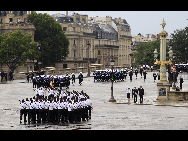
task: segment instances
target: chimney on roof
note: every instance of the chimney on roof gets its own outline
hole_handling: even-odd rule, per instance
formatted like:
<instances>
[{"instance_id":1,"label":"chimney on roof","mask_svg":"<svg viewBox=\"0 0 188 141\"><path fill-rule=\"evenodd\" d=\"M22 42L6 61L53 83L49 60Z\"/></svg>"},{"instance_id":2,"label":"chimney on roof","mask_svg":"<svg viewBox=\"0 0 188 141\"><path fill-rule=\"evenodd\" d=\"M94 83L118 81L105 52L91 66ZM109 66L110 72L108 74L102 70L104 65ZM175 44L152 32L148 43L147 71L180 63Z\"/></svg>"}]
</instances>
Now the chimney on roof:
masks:
<instances>
[{"instance_id":1,"label":"chimney on roof","mask_svg":"<svg viewBox=\"0 0 188 141\"><path fill-rule=\"evenodd\" d=\"M68 11L66 11L66 15L68 16Z\"/></svg>"}]
</instances>

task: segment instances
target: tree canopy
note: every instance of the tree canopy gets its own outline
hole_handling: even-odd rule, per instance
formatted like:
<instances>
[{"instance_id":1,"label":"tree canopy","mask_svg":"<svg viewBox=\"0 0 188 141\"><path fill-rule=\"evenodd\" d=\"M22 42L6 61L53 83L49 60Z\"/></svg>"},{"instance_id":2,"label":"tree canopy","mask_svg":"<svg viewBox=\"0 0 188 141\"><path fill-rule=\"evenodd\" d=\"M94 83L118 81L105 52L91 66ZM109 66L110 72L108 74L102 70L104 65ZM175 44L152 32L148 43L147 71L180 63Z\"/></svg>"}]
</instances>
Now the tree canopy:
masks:
<instances>
[{"instance_id":1,"label":"tree canopy","mask_svg":"<svg viewBox=\"0 0 188 141\"><path fill-rule=\"evenodd\" d=\"M68 56L69 50L68 52L69 41L68 37L65 35L60 24L54 20L54 18L50 16L50 15L46 13L42 14L43 13L30 12L32 13L28 16L28 20L30 20L33 25L34 23L35 29L36 27L34 38L35 41L40 42L41 46L41 53L43 49L43 67L50 66L54 65L55 63L60 62Z\"/></svg>"},{"instance_id":2,"label":"tree canopy","mask_svg":"<svg viewBox=\"0 0 188 141\"><path fill-rule=\"evenodd\" d=\"M138 51L134 54L135 60L135 64L138 65L143 65L143 64L151 66L151 65L155 66L154 63L154 57L153 53L156 48L159 54L160 52L160 39L157 39L157 40L145 43L142 43L142 42L137 45L136 47L136 51ZM158 55L158 58L160 58L160 55Z\"/></svg>"},{"instance_id":3,"label":"tree canopy","mask_svg":"<svg viewBox=\"0 0 188 141\"><path fill-rule=\"evenodd\" d=\"M0 62L3 63L4 63L13 71L19 66L26 65L26 63L27 59L32 60L38 59L39 55L39 52L37 48L37 42L32 42L32 35L30 34L26 34L22 33L22 31L18 29L18 30L14 32L10 32L7 34L0 34Z\"/></svg>"},{"instance_id":4,"label":"tree canopy","mask_svg":"<svg viewBox=\"0 0 188 141\"><path fill-rule=\"evenodd\" d=\"M176 29L173 34L171 34L173 39L171 41L170 39L170 43L172 44L172 49L176 57L175 58L175 62L178 63L187 63L188 55L187 56L188 50L188 27L185 27L185 29L179 29L181 30Z\"/></svg>"}]
</instances>

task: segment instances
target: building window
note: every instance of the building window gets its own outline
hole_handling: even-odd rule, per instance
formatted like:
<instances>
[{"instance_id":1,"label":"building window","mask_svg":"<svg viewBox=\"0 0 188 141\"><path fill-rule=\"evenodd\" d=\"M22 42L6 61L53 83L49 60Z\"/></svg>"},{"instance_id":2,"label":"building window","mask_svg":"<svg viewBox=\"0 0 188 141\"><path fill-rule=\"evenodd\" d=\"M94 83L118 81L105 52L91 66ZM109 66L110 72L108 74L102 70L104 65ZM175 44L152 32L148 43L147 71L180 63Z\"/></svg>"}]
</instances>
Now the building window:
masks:
<instances>
[{"instance_id":1,"label":"building window","mask_svg":"<svg viewBox=\"0 0 188 141\"><path fill-rule=\"evenodd\" d=\"M67 31L67 27L63 27L63 31Z\"/></svg>"},{"instance_id":2,"label":"building window","mask_svg":"<svg viewBox=\"0 0 188 141\"><path fill-rule=\"evenodd\" d=\"M100 64L100 59L98 59L98 64Z\"/></svg>"},{"instance_id":3,"label":"building window","mask_svg":"<svg viewBox=\"0 0 188 141\"><path fill-rule=\"evenodd\" d=\"M98 50L98 55L102 55L100 53L100 50Z\"/></svg>"},{"instance_id":4,"label":"building window","mask_svg":"<svg viewBox=\"0 0 188 141\"><path fill-rule=\"evenodd\" d=\"M76 45L76 42L74 38L73 43L73 45Z\"/></svg>"},{"instance_id":5,"label":"building window","mask_svg":"<svg viewBox=\"0 0 188 141\"><path fill-rule=\"evenodd\" d=\"M76 51L74 51L74 57L76 57Z\"/></svg>"},{"instance_id":6,"label":"building window","mask_svg":"<svg viewBox=\"0 0 188 141\"><path fill-rule=\"evenodd\" d=\"M73 31L75 32L75 27L73 27Z\"/></svg>"},{"instance_id":7,"label":"building window","mask_svg":"<svg viewBox=\"0 0 188 141\"><path fill-rule=\"evenodd\" d=\"M1 23L3 23L3 18L1 18Z\"/></svg>"},{"instance_id":8,"label":"building window","mask_svg":"<svg viewBox=\"0 0 188 141\"><path fill-rule=\"evenodd\" d=\"M63 64L63 68L67 68L67 64Z\"/></svg>"}]
</instances>

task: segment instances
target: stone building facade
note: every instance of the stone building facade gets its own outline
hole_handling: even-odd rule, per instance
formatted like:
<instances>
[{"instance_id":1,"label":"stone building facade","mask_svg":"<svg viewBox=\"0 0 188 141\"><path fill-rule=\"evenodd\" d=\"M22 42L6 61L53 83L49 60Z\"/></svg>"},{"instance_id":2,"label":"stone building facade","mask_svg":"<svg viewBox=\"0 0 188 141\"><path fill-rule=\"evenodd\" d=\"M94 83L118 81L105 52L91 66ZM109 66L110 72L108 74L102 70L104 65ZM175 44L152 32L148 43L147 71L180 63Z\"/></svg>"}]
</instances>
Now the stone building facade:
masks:
<instances>
[{"instance_id":1,"label":"stone building facade","mask_svg":"<svg viewBox=\"0 0 188 141\"><path fill-rule=\"evenodd\" d=\"M27 21L28 14L26 13L30 13L27 11L0 11L0 33L3 34L7 33L11 31L13 32L17 30L17 29L22 30L23 33L27 34L31 34L32 35L32 39L34 42L34 35L35 27L31 23ZM17 67L17 69L13 72L17 73L20 72L24 72L33 71L34 69L34 64L28 60L27 61L27 66L21 66ZM6 64L0 64L0 70L4 70L5 72L9 72L10 70Z\"/></svg>"},{"instance_id":2,"label":"stone building facade","mask_svg":"<svg viewBox=\"0 0 188 141\"><path fill-rule=\"evenodd\" d=\"M71 68L75 69L81 67L87 68L88 48L87 43L90 42L89 51L89 56L90 64L103 64L102 69L110 67L110 60L113 55L115 62L115 66L127 67L131 67L131 56L129 55L131 52L131 31L130 27L127 22L123 19L112 19L112 17L88 17L88 15L82 15L75 13L71 16L60 14L51 15L57 22L61 24L63 30L68 38L70 43L69 48L69 54L65 61L62 63L55 64L55 67L61 70L67 68Z\"/></svg>"}]
</instances>

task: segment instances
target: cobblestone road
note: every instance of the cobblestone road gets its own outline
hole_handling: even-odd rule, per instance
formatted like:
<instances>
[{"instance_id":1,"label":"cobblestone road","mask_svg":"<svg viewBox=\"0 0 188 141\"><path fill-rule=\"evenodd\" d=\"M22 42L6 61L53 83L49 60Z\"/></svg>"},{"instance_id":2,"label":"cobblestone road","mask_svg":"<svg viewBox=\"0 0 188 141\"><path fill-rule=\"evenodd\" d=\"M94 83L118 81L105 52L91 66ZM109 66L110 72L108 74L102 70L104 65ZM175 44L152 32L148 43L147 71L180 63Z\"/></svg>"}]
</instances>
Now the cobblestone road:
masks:
<instances>
[{"instance_id":1,"label":"cobblestone road","mask_svg":"<svg viewBox=\"0 0 188 141\"><path fill-rule=\"evenodd\" d=\"M157 94L157 90L156 81L154 84L152 73L148 71L146 82L138 75L138 79L137 80L133 74L133 81L131 82L129 81L129 77L127 77L126 81L114 83L114 96L118 103L113 103L107 102L110 98L111 93L110 91L111 87L111 83L99 82L93 83L93 77L85 78L84 79L82 87L78 85L78 79L76 79L75 87L71 85L69 91L75 90L80 91L82 90L88 94L93 103L92 117L90 121L83 122L80 124L69 124L68 126L50 125L38 125L36 128L36 125L20 125L19 120L20 111L19 100L32 97L36 94L35 93L32 88L32 83L25 83L25 80L15 80L12 82L8 82L5 84L0 84L0 122L0 129L18 129L29 130L34 129L41 130L39 129L47 130L66 129L64 130L79 129L99 130L106 129L108 130L113 129L133 130L152 129L188 129L187 117L188 113L188 108L187 110L188 103L180 103L174 102L164 103L168 106L155 106L161 103L156 102ZM138 88L141 84L145 90L144 101L144 105L136 104L138 105L133 104L133 100L131 97L131 104L127 104L128 100L127 100L125 91L128 87L132 88L136 86ZM184 80L183 86L183 90L188 90L188 80ZM82 75L86 76L86 72ZM76 78L78 75L76 73Z\"/></svg>"}]
</instances>

